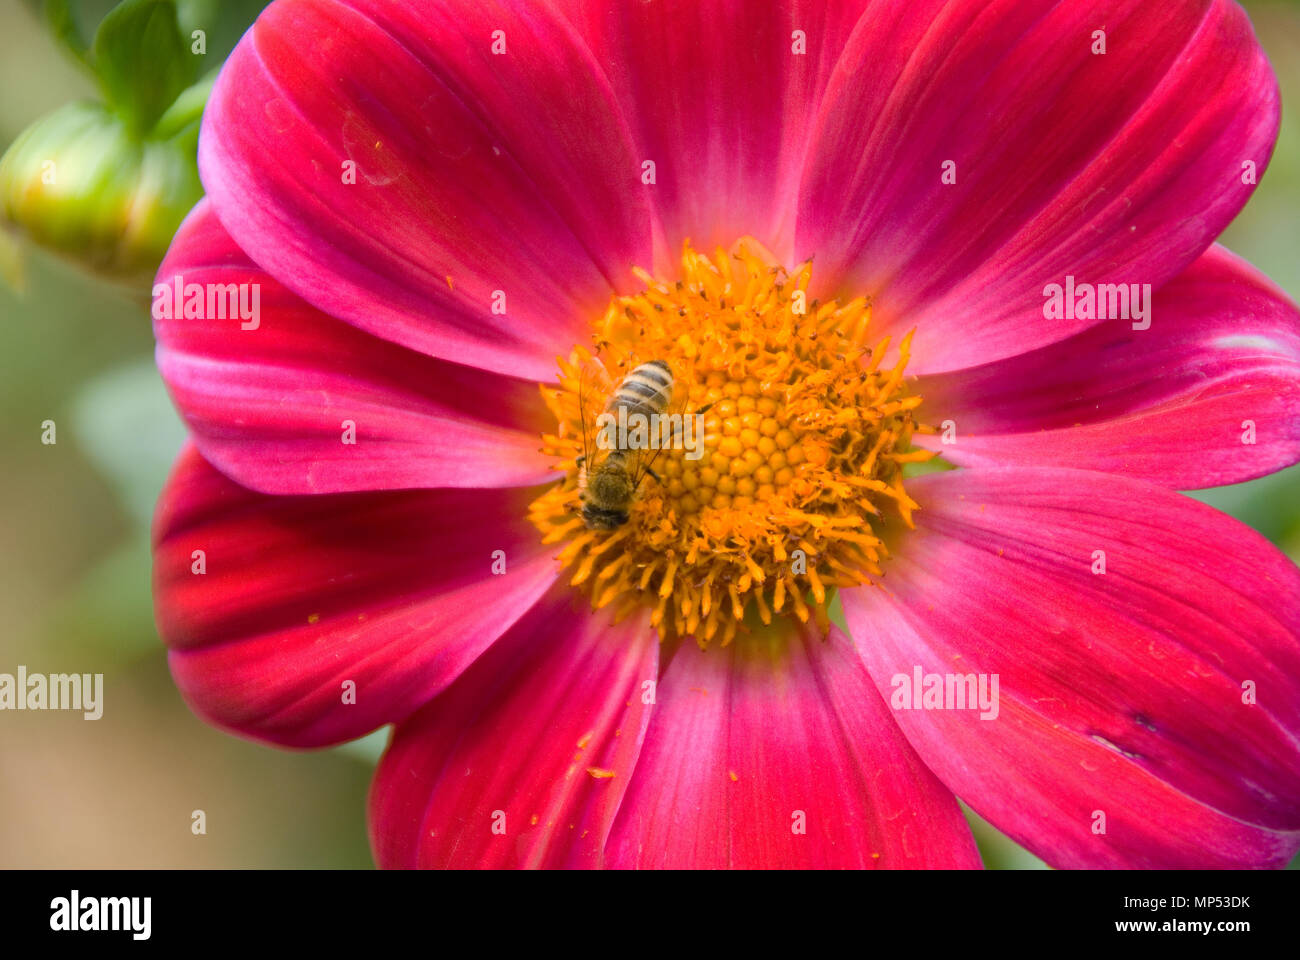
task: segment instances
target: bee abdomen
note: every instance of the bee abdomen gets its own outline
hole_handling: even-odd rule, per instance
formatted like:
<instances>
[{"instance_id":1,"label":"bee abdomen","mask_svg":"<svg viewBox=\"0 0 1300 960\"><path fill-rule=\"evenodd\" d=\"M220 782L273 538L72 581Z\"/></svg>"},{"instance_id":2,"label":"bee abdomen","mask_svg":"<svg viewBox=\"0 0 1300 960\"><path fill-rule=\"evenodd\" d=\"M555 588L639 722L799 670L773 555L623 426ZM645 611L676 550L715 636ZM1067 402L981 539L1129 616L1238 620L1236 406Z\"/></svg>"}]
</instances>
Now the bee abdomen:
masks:
<instances>
[{"instance_id":1,"label":"bee abdomen","mask_svg":"<svg viewBox=\"0 0 1300 960\"><path fill-rule=\"evenodd\" d=\"M653 360L639 365L626 376L615 391L608 405L609 411L613 412L625 407L629 413L638 412L649 415L663 412L670 405L674 380L670 366L663 360Z\"/></svg>"}]
</instances>

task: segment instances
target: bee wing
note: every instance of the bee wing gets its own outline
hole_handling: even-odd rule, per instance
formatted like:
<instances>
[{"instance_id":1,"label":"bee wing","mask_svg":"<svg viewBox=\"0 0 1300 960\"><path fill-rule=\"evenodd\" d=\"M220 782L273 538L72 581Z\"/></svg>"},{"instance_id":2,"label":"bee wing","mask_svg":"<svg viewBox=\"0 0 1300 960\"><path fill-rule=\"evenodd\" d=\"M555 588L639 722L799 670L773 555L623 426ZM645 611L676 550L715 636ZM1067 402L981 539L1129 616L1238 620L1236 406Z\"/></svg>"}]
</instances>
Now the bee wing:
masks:
<instances>
[{"instance_id":1,"label":"bee wing","mask_svg":"<svg viewBox=\"0 0 1300 960\"><path fill-rule=\"evenodd\" d=\"M633 478L634 488L638 490L643 479L653 468L663 451L663 446L648 449L633 451L629 470ZM678 379L674 385L673 395L665 414L670 416L675 415L686 416L685 412L689 402L689 391L687 385ZM672 435L672 445L676 448L680 446L682 439L680 432Z\"/></svg>"},{"instance_id":2,"label":"bee wing","mask_svg":"<svg viewBox=\"0 0 1300 960\"><path fill-rule=\"evenodd\" d=\"M579 371L578 394L578 409L583 448L584 468L590 468L592 452L595 448L594 435L597 419L602 411L612 388L611 380L605 368L598 358L590 357L582 365Z\"/></svg>"}]
</instances>

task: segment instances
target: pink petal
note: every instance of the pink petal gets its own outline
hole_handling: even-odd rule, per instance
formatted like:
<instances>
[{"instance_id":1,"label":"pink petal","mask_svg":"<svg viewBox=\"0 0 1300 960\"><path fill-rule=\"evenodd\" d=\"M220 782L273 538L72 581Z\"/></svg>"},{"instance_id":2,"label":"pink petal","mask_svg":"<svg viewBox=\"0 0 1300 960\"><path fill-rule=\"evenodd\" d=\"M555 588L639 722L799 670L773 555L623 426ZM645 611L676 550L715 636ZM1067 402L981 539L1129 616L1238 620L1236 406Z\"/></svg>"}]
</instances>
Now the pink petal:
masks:
<instances>
[{"instance_id":1,"label":"pink petal","mask_svg":"<svg viewBox=\"0 0 1300 960\"><path fill-rule=\"evenodd\" d=\"M1080 282L1165 283L1195 259L1241 208L1255 188L1242 182L1245 161L1264 171L1275 139L1279 110L1276 82L1243 11L1229 0L1172 2L1054 3L1017 0L921 0L909 3L876 3L866 12L825 95L801 189L797 248L801 257L816 253L822 279L834 293L874 297L874 319L883 332L898 334L917 327L911 373L931 373L984 363L1051 343L1091 325L1091 320L1045 320L1043 287L1073 274ZM1094 30L1105 29L1106 54L1093 54ZM956 183L941 182L944 162L955 162Z\"/></svg>"},{"instance_id":2,"label":"pink petal","mask_svg":"<svg viewBox=\"0 0 1300 960\"><path fill-rule=\"evenodd\" d=\"M790 262L799 176L821 95L868 0L780 0L776 2L671 0L655 3L609 3L605 0L577 0L575 19L609 76L639 146L638 162L655 162L655 184L647 187L658 214L666 246L661 252L661 267L674 265L686 237L704 251L751 233L782 260Z\"/></svg>"},{"instance_id":3,"label":"pink petal","mask_svg":"<svg viewBox=\"0 0 1300 960\"><path fill-rule=\"evenodd\" d=\"M920 379L915 389L927 400L920 417L934 425L950 419L955 426L955 442L945 444L939 436L917 438L919 443L962 465L1055 465L1126 474L1182 490L1230 484L1271 473L1300 460L1300 312L1281 291L1246 263L1217 245L1156 295L1151 329L1135 331L1127 321L1108 321L1056 344L979 367Z\"/></svg>"},{"instance_id":4,"label":"pink petal","mask_svg":"<svg viewBox=\"0 0 1300 960\"><path fill-rule=\"evenodd\" d=\"M844 609L860 653L883 696L893 697L898 674L997 674L1000 709L990 720L969 709L896 709L895 716L919 754L944 783L987 819L1056 867L1237 867L1282 865L1300 845L1300 570L1262 537L1224 514L1155 485L1088 471L1027 468L954 471L916 479L908 491L921 505L917 530L902 534L882 587L845 591ZM1257 690L1258 703L1243 702L1246 682ZM1105 834L1094 832L1098 811L1105 816Z\"/></svg>"},{"instance_id":5,"label":"pink petal","mask_svg":"<svg viewBox=\"0 0 1300 960\"><path fill-rule=\"evenodd\" d=\"M411 713L444 688L530 608L556 578L554 562L524 514L534 491L444 490L269 498L237 486L213 469L190 447L183 454L162 496L155 522L154 587L157 620L176 682L192 708L210 722L247 736L293 746L314 746L351 739ZM494 551L504 551L505 574L493 575Z\"/></svg>"},{"instance_id":6,"label":"pink petal","mask_svg":"<svg viewBox=\"0 0 1300 960\"><path fill-rule=\"evenodd\" d=\"M612 867L739 868L979 867L981 861L957 804L907 744L862 667L847 636L834 628L829 639L753 640L703 651L690 642L677 651L658 687L655 708L634 776L609 840L608 855Z\"/></svg>"},{"instance_id":7,"label":"pink petal","mask_svg":"<svg viewBox=\"0 0 1300 960\"><path fill-rule=\"evenodd\" d=\"M523 377L551 378L554 355L590 338L588 321L608 303L612 285L630 281L629 267L650 261L650 212L627 131L601 71L571 26L546 6L495 2L398 4L363 0L301 0L269 7L226 62L207 109L200 145L201 176L222 222L254 260L314 307L370 332L430 355ZM494 291L505 293L505 314L493 313ZM493 54L494 31L503 31L505 54ZM348 163L355 163L355 183L344 183Z\"/></svg>"},{"instance_id":8,"label":"pink petal","mask_svg":"<svg viewBox=\"0 0 1300 960\"><path fill-rule=\"evenodd\" d=\"M658 642L642 616L611 625L608 615L579 608L570 587L559 585L506 633L467 673L426 709L398 727L377 772L371 795L371 842L380 867L521 867L598 866L605 837L626 788L650 712L641 692L657 676Z\"/></svg>"},{"instance_id":9,"label":"pink petal","mask_svg":"<svg viewBox=\"0 0 1300 960\"><path fill-rule=\"evenodd\" d=\"M223 309L201 317L164 316L155 296L155 328L159 368L204 457L240 483L268 493L312 493L442 486L519 486L553 479L548 460L539 453L541 432L555 427L533 383L431 358L380 339L314 310L249 260L220 225L206 200L184 222L159 272L158 284L175 291L177 278L204 291L242 284L257 292L259 316L247 322Z\"/></svg>"}]
</instances>

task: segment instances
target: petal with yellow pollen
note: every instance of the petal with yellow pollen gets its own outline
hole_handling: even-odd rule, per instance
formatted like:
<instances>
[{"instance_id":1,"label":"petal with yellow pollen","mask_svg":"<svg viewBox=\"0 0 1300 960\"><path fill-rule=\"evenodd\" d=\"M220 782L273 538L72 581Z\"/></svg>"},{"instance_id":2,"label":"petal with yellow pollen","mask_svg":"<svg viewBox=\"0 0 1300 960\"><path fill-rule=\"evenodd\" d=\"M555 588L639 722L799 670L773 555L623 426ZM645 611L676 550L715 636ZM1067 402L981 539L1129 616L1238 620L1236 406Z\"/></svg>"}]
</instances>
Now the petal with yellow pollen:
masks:
<instances>
[{"instance_id":1,"label":"petal with yellow pollen","mask_svg":"<svg viewBox=\"0 0 1300 960\"><path fill-rule=\"evenodd\" d=\"M657 677L659 646L640 616L611 627L608 616L579 609L569 589L560 583L425 710L399 726L377 772L371 806L372 846L382 867L599 867L604 839L631 777L654 697L647 695Z\"/></svg>"},{"instance_id":2,"label":"petal with yellow pollen","mask_svg":"<svg viewBox=\"0 0 1300 960\"><path fill-rule=\"evenodd\" d=\"M665 671L639 760L608 841L607 864L612 867L670 868L978 868L981 861L957 803L910 747L864 669L847 635L834 628L827 639L796 635L787 638L741 639L726 649L682 645Z\"/></svg>"}]
</instances>

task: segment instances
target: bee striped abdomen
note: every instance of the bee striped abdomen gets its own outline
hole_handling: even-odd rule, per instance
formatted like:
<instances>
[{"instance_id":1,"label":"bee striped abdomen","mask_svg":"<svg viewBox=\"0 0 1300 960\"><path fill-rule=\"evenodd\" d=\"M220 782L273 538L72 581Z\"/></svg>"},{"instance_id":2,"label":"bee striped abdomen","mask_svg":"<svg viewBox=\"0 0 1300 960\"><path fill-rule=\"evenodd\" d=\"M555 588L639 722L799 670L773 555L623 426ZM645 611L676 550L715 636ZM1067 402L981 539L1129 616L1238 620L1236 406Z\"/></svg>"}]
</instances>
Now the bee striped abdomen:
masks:
<instances>
[{"instance_id":1,"label":"bee striped abdomen","mask_svg":"<svg viewBox=\"0 0 1300 960\"><path fill-rule=\"evenodd\" d=\"M616 412L623 407L629 414L640 413L647 416L664 412L671 402L673 383L672 371L668 364L661 360L653 360L639 365L624 378L609 401L607 412Z\"/></svg>"},{"instance_id":2,"label":"bee striped abdomen","mask_svg":"<svg viewBox=\"0 0 1300 960\"><path fill-rule=\"evenodd\" d=\"M653 360L637 366L621 380L606 403L605 414L616 416L618 423L600 425L594 448L584 439L584 453L579 465L578 484L582 518L588 529L615 530L627 522L643 474L648 472L653 453L644 462L641 458L648 425L653 432L653 423L632 425L630 431L640 431L641 441L633 442L622 432L629 429L627 422L634 414L649 418L667 411L671 402L674 380L671 367L663 360Z\"/></svg>"}]
</instances>

